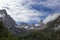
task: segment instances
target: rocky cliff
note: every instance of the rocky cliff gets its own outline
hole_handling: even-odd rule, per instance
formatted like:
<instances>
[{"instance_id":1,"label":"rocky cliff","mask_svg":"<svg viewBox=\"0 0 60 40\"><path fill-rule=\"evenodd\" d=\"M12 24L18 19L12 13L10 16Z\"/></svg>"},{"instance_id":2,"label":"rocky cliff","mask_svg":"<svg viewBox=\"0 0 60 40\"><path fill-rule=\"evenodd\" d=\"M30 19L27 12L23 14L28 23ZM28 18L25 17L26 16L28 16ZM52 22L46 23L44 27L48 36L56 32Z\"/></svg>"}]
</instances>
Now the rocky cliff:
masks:
<instances>
[{"instance_id":1,"label":"rocky cliff","mask_svg":"<svg viewBox=\"0 0 60 40\"><path fill-rule=\"evenodd\" d=\"M0 20L4 22L3 23L4 26L9 28L10 27L15 27L16 25L15 21L8 15L5 9L1 10L0 11L0 16L3 16L1 17L0 18Z\"/></svg>"},{"instance_id":2,"label":"rocky cliff","mask_svg":"<svg viewBox=\"0 0 60 40\"><path fill-rule=\"evenodd\" d=\"M17 33L18 31L17 29L19 29L15 27L16 25L15 21L11 18L13 17L10 17L7 13L5 9L1 10L0 11L0 21L2 21L4 26L5 27L12 33ZM19 31L20 32L20 29Z\"/></svg>"},{"instance_id":3,"label":"rocky cliff","mask_svg":"<svg viewBox=\"0 0 60 40\"><path fill-rule=\"evenodd\" d=\"M11 18L7 13L5 9L2 10L0 10L0 21L2 21L4 26L5 27L12 33L15 35L17 35L28 32L26 29L22 28L23 29L15 27L17 26L17 25L13 19L12 20L12 16Z\"/></svg>"}]
</instances>

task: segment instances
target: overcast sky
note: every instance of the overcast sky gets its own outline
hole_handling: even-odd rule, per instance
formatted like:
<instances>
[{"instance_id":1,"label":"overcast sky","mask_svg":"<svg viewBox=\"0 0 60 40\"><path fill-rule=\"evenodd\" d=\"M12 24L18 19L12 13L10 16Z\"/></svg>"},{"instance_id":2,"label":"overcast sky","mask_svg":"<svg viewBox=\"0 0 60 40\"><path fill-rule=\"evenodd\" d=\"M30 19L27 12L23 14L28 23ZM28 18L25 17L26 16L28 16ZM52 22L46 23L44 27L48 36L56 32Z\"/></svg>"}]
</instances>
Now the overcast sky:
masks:
<instances>
[{"instance_id":1,"label":"overcast sky","mask_svg":"<svg viewBox=\"0 0 60 40\"><path fill-rule=\"evenodd\" d=\"M36 23L37 23L41 20L43 19L43 22L46 23L54 19L59 15L60 15L60 0L0 0L0 9L6 9L8 14L17 22L22 22L33 23L31 22Z\"/></svg>"}]
</instances>

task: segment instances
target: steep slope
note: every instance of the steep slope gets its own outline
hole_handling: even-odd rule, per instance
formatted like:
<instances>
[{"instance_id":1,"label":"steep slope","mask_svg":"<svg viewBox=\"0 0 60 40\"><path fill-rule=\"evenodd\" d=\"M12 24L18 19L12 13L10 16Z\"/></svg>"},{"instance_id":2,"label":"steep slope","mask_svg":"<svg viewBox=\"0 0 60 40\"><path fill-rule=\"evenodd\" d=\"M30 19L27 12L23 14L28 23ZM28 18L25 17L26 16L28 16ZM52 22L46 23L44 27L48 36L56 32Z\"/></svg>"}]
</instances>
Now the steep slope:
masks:
<instances>
[{"instance_id":1,"label":"steep slope","mask_svg":"<svg viewBox=\"0 0 60 40\"><path fill-rule=\"evenodd\" d=\"M3 39L7 40L8 37L8 33L7 29L5 29L1 21L0 24L0 40L5 40Z\"/></svg>"},{"instance_id":2,"label":"steep slope","mask_svg":"<svg viewBox=\"0 0 60 40\"><path fill-rule=\"evenodd\" d=\"M4 23L5 24L4 21L7 22L8 24L5 25L9 25L9 24L12 25L12 24L10 24L10 22L8 23L8 21L5 21L5 19L4 20L1 18L2 20L0 21L0 40L60 40L60 30L55 32L55 31L49 32L47 31L46 33L45 31L41 30L41 31L33 31L33 32L29 32L29 35L26 35L28 33L25 29L20 29L21 28L13 27L13 26L7 26L5 27ZM60 17L58 17L56 20L52 21L52 23L49 22L47 25L47 29L50 29L51 30L51 28L54 28L55 27L55 25L60 25ZM9 30L7 29L7 27L10 29L10 31L12 31L15 34L15 33L20 34L21 33L21 34L24 33L25 35L19 35L19 37L16 36L16 35L15 36L10 33ZM50 27L52 27L50 28ZM6 18L7 19L7 18ZM12 21L12 20L11 20ZM3 23L2 23L3 22ZM44 29L45 30L45 29ZM26 31L26 32L25 32Z\"/></svg>"},{"instance_id":3,"label":"steep slope","mask_svg":"<svg viewBox=\"0 0 60 40\"><path fill-rule=\"evenodd\" d=\"M5 28L5 25L4 27L2 21L0 21L0 40L18 40L18 38L15 34L15 36L9 32L7 28Z\"/></svg>"},{"instance_id":4,"label":"steep slope","mask_svg":"<svg viewBox=\"0 0 60 40\"><path fill-rule=\"evenodd\" d=\"M13 30L16 25L15 21L8 15L5 9L1 9L3 10L0 10L0 16L1 14L0 21L4 22L3 23L3 24L5 27L6 28L10 31L12 30L13 33Z\"/></svg>"},{"instance_id":5,"label":"steep slope","mask_svg":"<svg viewBox=\"0 0 60 40\"><path fill-rule=\"evenodd\" d=\"M20 34L28 32L26 29L22 28L23 29L15 27L17 26L17 25L13 19L12 20L12 16L11 18L7 13L5 9L2 10L0 10L0 16L1 14L0 21L4 22L3 23L4 27L8 29L12 34L16 35L20 35Z\"/></svg>"},{"instance_id":6,"label":"steep slope","mask_svg":"<svg viewBox=\"0 0 60 40\"><path fill-rule=\"evenodd\" d=\"M4 16L2 18L0 17L1 18L0 21L2 19L3 20L3 24L7 27L15 27L16 25L15 21L11 18L12 17L8 15L5 9L1 10L0 9L0 14Z\"/></svg>"},{"instance_id":7,"label":"steep slope","mask_svg":"<svg viewBox=\"0 0 60 40\"><path fill-rule=\"evenodd\" d=\"M60 16L58 16L55 20L48 22L46 26L47 26L46 30L52 30L56 27L57 28L60 24Z\"/></svg>"}]
</instances>

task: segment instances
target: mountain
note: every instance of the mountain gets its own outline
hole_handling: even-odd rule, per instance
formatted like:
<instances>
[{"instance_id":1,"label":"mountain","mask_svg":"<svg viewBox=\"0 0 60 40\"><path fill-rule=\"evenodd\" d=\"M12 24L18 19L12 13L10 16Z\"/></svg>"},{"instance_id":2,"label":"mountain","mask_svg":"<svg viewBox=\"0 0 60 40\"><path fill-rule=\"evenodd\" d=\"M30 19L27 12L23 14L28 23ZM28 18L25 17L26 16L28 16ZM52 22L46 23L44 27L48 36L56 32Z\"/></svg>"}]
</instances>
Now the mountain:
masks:
<instances>
[{"instance_id":1,"label":"mountain","mask_svg":"<svg viewBox=\"0 0 60 40\"><path fill-rule=\"evenodd\" d=\"M8 15L6 10L4 9L2 10L0 10L0 21L4 22L3 23L3 26L9 30L12 34L16 35L20 35L20 34L28 32L29 31L23 28L20 28L16 27L17 25L11 16Z\"/></svg>"},{"instance_id":2,"label":"mountain","mask_svg":"<svg viewBox=\"0 0 60 40\"><path fill-rule=\"evenodd\" d=\"M1 10L0 9L0 14L4 17L0 17L0 21L2 18L4 26L9 28L10 27L15 27L16 25L15 21L8 15L5 9Z\"/></svg>"},{"instance_id":3,"label":"mountain","mask_svg":"<svg viewBox=\"0 0 60 40\"><path fill-rule=\"evenodd\" d=\"M15 21L8 15L6 10L4 9L2 10L0 10L0 22L3 22L3 26L8 29L12 34L15 30L14 29L16 28L14 28L16 25ZM17 33L17 32L16 31L16 33Z\"/></svg>"},{"instance_id":4,"label":"mountain","mask_svg":"<svg viewBox=\"0 0 60 40\"><path fill-rule=\"evenodd\" d=\"M51 21L48 23L47 23L46 27L47 25L46 29L41 30L37 31L38 30L29 31L23 28L23 29L16 27L16 23L15 22L11 17L6 14L5 14L4 10L2 11L0 11L0 40L60 40L60 30L58 31L50 31L49 33L49 30L53 29L51 28L59 27L60 25L60 16L57 17L59 18L54 19L56 20ZM22 26L24 24L25 26L25 23L22 23ZM15 35L10 34L13 33ZM15 23L14 25L12 24ZM18 35L20 36L15 36ZM5 9L5 11L6 11L6 10ZM10 22L10 20L11 20L11 21ZM6 23L6 24L5 25L5 23ZM48 29L48 30L47 31L47 29ZM46 31L45 32L45 30L46 30ZM22 34L24 35L21 35Z\"/></svg>"},{"instance_id":5,"label":"mountain","mask_svg":"<svg viewBox=\"0 0 60 40\"><path fill-rule=\"evenodd\" d=\"M0 22L0 40L4 40L3 39L7 40L8 34L7 36L8 32L7 29L5 29L1 21Z\"/></svg>"},{"instance_id":6,"label":"mountain","mask_svg":"<svg viewBox=\"0 0 60 40\"><path fill-rule=\"evenodd\" d=\"M15 30L16 23L15 22L7 13L5 9L1 10L0 11L0 21L2 21L5 28L6 28L11 32L13 33Z\"/></svg>"},{"instance_id":7,"label":"mountain","mask_svg":"<svg viewBox=\"0 0 60 40\"><path fill-rule=\"evenodd\" d=\"M30 26L26 23L22 22L17 26L20 28L25 28L25 26Z\"/></svg>"},{"instance_id":8,"label":"mountain","mask_svg":"<svg viewBox=\"0 0 60 40\"><path fill-rule=\"evenodd\" d=\"M60 14L55 20L48 22L46 26L47 26L46 30L50 30L57 29L59 26L60 28L59 24L60 26Z\"/></svg>"},{"instance_id":9,"label":"mountain","mask_svg":"<svg viewBox=\"0 0 60 40\"><path fill-rule=\"evenodd\" d=\"M0 40L18 40L18 39L17 35L13 36L15 35L11 34L11 32L9 32L7 28L3 25L2 21L0 21Z\"/></svg>"}]
</instances>

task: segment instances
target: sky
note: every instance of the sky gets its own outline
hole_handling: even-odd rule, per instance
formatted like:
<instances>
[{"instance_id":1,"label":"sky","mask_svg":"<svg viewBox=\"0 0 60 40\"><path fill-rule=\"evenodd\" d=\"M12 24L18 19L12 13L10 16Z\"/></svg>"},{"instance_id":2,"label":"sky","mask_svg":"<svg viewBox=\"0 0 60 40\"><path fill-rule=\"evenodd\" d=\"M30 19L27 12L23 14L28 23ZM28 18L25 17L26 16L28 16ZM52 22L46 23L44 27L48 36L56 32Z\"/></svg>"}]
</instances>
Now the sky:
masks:
<instances>
[{"instance_id":1,"label":"sky","mask_svg":"<svg viewBox=\"0 0 60 40\"><path fill-rule=\"evenodd\" d=\"M39 23L41 19L42 21L43 19L43 23L46 23L52 20L53 20L60 15L60 0L0 0L0 9L6 9L9 16L10 15L17 23L20 22L33 23Z\"/></svg>"}]
</instances>

